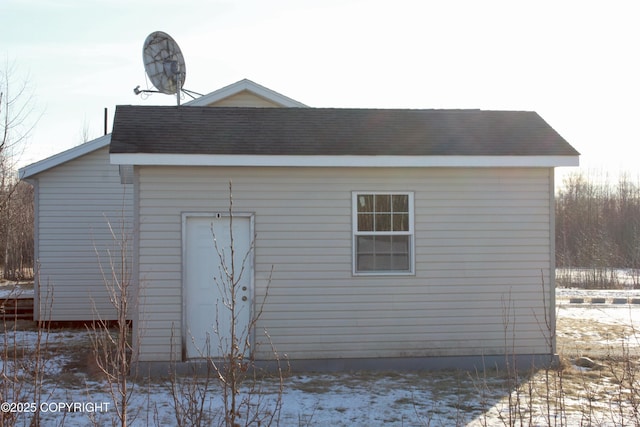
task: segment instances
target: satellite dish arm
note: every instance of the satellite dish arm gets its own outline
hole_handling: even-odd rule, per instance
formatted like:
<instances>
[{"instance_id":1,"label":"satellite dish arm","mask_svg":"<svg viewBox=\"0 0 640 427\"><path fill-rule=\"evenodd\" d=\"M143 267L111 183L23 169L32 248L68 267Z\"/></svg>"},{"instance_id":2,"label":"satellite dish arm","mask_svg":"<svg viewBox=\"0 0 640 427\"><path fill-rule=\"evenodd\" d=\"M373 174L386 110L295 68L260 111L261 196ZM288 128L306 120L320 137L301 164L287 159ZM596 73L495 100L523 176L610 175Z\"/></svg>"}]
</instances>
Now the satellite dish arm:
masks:
<instances>
[{"instance_id":1,"label":"satellite dish arm","mask_svg":"<svg viewBox=\"0 0 640 427\"><path fill-rule=\"evenodd\" d=\"M193 95L201 96L205 96L203 94L193 91L183 88L182 87L182 92L186 94L192 98L192 99L196 99L196 96Z\"/></svg>"},{"instance_id":2,"label":"satellite dish arm","mask_svg":"<svg viewBox=\"0 0 640 427\"><path fill-rule=\"evenodd\" d=\"M145 93L163 93L157 90L141 89L140 90L140 85L137 85L133 90L133 91L135 95L139 95ZM183 88L181 88L182 93L183 93L187 95L193 99L197 99L197 97L205 96L203 94L190 90Z\"/></svg>"},{"instance_id":3,"label":"satellite dish arm","mask_svg":"<svg viewBox=\"0 0 640 427\"><path fill-rule=\"evenodd\" d=\"M142 93L161 93L161 92L156 90L140 89L140 84L133 89L133 91L135 95L139 95Z\"/></svg>"}]
</instances>

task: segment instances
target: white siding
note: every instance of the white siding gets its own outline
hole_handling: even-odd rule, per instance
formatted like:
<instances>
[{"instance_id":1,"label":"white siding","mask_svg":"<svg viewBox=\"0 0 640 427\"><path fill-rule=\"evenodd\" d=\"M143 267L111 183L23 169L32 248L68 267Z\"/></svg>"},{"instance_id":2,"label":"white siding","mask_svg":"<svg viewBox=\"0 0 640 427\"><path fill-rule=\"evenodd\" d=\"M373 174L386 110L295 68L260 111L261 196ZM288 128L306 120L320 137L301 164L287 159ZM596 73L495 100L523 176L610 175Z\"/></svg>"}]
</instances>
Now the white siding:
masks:
<instances>
[{"instance_id":1,"label":"white siding","mask_svg":"<svg viewBox=\"0 0 640 427\"><path fill-rule=\"evenodd\" d=\"M86 320L95 319L98 312L103 319L116 319L107 295L105 283L100 268L101 262L107 276L111 274L109 250L114 257L119 257L118 242L114 241L109 230L109 223L118 234L124 221L127 230L126 234L131 240L132 208L132 186L120 184L118 165L109 165L108 146L60 165L36 175L37 206L37 253L39 268L38 280L40 291L40 316L41 320L63 321ZM100 255L99 263L97 251Z\"/></svg>"},{"instance_id":2,"label":"white siding","mask_svg":"<svg viewBox=\"0 0 640 427\"><path fill-rule=\"evenodd\" d=\"M431 356L497 354L507 351L525 354L550 353L541 329L545 329L542 276L548 301L551 268L550 169L453 169L449 168L415 169L139 167L139 273L141 290L140 361L167 360L170 350L179 359L182 312L181 213L186 212L211 212L228 210L228 181L232 179L234 210L255 213L256 249L256 304L262 300L271 266L274 270L267 303L257 329L266 328L279 352L287 354L290 359ZM415 218L416 274L412 276L358 277L352 276L352 191L412 191L415 195ZM257 358L269 358L269 346L258 347ZM169 341L174 328L174 343Z\"/></svg>"}]
</instances>

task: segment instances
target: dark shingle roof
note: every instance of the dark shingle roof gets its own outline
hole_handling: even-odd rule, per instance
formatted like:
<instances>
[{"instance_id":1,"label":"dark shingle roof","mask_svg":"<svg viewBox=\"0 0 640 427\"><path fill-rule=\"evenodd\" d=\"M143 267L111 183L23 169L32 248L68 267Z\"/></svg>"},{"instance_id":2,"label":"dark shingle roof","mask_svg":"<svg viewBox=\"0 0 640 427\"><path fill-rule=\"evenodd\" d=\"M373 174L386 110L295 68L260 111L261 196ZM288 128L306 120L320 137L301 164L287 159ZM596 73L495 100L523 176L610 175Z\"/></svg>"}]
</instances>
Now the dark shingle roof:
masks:
<instances>
[{"instance_id":1,"label":"dark shingle roof","mask_svg":"<svg viewBox=\"0 0 640 427\"><path fill-rule=\"evenodd\" d=\"M405 155L411 156L454 155L576 156L577 152L535 112L464 110L339 109L313 108L245 108L141 106L117 106L110 148L111 153L294 155Z\"/></svg>"}]
</instances>

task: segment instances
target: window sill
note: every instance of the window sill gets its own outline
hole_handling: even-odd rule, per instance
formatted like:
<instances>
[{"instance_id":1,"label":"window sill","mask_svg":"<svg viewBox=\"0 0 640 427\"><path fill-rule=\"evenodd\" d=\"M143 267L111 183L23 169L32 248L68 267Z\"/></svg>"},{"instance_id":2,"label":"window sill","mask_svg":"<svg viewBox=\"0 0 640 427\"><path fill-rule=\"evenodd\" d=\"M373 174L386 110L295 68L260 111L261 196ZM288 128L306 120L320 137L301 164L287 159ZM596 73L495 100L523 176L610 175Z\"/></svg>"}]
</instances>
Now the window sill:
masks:
<instances>
[{"instance_id":1,"label":"window sill","mask_svg":"<svg viewBox=\"0 0 640 427\"><path fill-rule=\"evenodd\" d=\"M352 276L356 277L365 276L370 276L368 277L375 276L383 277L392 276L415 276L415 272L411 271L410 272L400 271L373 271L371 272L352 272Z\"/></svg>"}]
</instances>

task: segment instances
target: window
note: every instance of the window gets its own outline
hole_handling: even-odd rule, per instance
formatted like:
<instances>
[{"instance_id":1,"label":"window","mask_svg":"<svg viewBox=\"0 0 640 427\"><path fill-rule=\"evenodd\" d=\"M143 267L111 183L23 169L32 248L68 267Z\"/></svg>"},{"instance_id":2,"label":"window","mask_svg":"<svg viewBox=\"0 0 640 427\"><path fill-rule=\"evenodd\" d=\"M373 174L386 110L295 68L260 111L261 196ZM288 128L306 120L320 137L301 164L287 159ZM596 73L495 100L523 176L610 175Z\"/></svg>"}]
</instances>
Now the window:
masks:
<instances>
[{"instance_id":1,"label":"window","mask_svg":"<svg viewBox=\"0 0 640 427\"><path fill-rule=\"evenodd\" d=\"M354 274L413 274L413 193L371 193L359 192L353 193L354 267Z\"/></svg>"}]
</instances>

